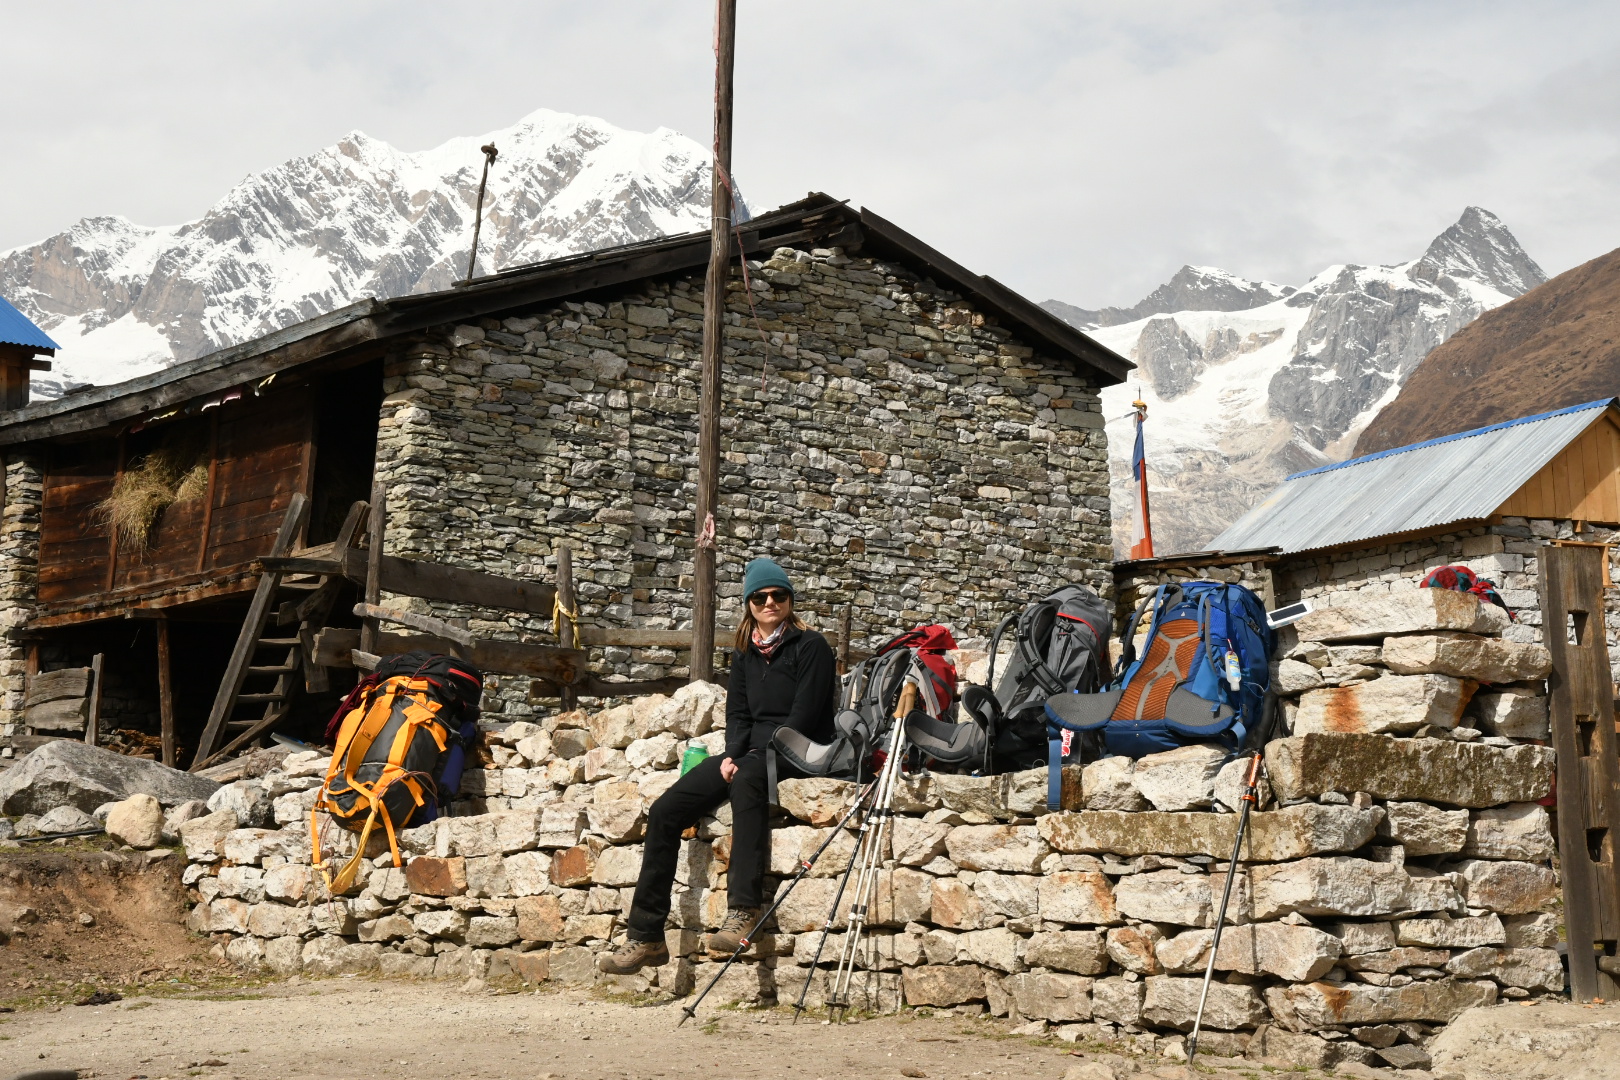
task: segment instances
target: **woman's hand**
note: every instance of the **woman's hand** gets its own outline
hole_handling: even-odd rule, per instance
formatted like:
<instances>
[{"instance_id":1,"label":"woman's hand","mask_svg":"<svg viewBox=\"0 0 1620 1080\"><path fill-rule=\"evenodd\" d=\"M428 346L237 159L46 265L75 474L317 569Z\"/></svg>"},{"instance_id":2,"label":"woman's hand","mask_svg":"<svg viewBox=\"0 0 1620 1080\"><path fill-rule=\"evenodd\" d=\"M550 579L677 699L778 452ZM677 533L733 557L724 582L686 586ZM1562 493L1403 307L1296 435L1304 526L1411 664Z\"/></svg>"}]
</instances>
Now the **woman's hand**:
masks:
<instances>
[{"instance_id":1,"label":"woman's hand","mask_svg":"<svg viewBox=\"0 0 1620 1080\"><path fill-rule=\"evenodd\" d=\"M724 781L728 783L732 782L738 770L738 765L731 757L727 757L722 760L720 767L721 776Z\"/></svg>"}]
</instances>

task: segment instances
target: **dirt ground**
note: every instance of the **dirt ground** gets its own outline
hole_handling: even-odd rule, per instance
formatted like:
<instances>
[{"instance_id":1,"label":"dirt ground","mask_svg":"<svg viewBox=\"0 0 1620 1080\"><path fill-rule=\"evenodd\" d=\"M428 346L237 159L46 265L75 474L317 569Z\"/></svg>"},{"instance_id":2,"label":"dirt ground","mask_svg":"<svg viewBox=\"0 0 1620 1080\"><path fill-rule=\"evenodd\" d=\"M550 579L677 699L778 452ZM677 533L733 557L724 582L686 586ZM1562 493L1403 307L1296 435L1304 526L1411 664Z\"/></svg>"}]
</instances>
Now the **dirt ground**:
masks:
<instances>
[{"instance_id":1,"label":"dirt ground","mask_svg":"<svg viewBox=\"0 0 1620 1080\"><path fill-rule=\"evenodd\" d=\"M680 1008L663 1005L640 1007L575 991L465 993L452 985L349 977L268 984L237 995L190 998L135 998L100 1007L37 1009L0 1016L0 1078L35 1069L90 1069L98 1079L208 1077L229 1080L408 1076L422 1080L649 1080L697 1077L802 1080L905 1077L1060 1080L1071 1067L1089 1061L1105 1061L1121 1077L1191 1077L1185 1064L1075 1052L1066 1044L1005 1036L1003 1022L909 1015L834 1026L810 1019L791 1025L791 1010L702 1010L696 1019L677 1029ZM1246 1064L1236 1069L1197 1070L1200 1077L1255 1077L1273 1071Z\"/></svg>"},{"instance_id":2,"label":"dirt ground","mask_svg":"<svg viewBox=\"0 0 1620 1080\"><path fill-rule=\"evenodd\" d=\"M99 989L131 993L144 986L192 986L215 980L223 973L207 955L208 944L183 929L187 898L179 879L184 865L179 856L116 851L104 840L71 847L29 847L0 853L0 906L11 904L31 908L38 914L17 928L0 947L0 1007L20 1007L79 999ZM9 917L0 917L0 939L5 937Z\"/></svg>"},{"instance_id":3,"label":"dirt ground","mask_svg":"<svg viewBox=\"0 0 1620 1080\"><path fill-rule=\"evenodd\" d=\"M0 852L0 904L23 904L39 913L0 947L0 1080L39 1070L70 1070L100 1080L170 1080L198 1076L230 1080L346 1080L407 1075L419 1080L639 1080L701 1076L794 1080L923 1077L954 1080L1132 1080L1288 1076L1303 1080L1323 1074L1201 1056L1197 1068L1108 1047L1013 1036L1006 1021L918 1011L835 1026L810 1015L794 1026L789 1009L738 1010L705 1006L696 1019L678 1028L679 1005L634 1002L593 991L547 988L535 991L363 977L273 979L243 974L209 956L210 942L182 929L185 901L178 858L105 850L81 848ZM1343 1068L1338 1076L1417 1079L1443 1073L1461 1080L1620 1078L1620 1006L1563 1006L1477 1010L1458 1022L1432 1073ZM78 1005L96 990L123 995L106 1004Z\"/></svg>"}]
</instances>

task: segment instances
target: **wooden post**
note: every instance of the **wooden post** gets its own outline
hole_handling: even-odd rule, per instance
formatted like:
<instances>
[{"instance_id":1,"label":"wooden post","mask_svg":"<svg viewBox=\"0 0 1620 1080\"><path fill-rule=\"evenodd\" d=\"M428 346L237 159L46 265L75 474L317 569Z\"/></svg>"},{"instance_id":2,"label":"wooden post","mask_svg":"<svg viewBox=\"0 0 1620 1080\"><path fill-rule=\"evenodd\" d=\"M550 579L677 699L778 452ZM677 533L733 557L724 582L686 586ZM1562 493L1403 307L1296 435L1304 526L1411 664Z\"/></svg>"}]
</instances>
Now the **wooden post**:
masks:
<instances>
[{"instance_id":1,"label":"wooden post","mask_svg":"<svg viewBox=\"0 0 1620 1080\"><path fill-rule=\"evenodd\" d=\"M715 582L715 544L720 452L721 365L722 361L726 287L729 271L732 202L728 185L731 160L733 78L736 0L717 0L716 39L716 77L713 161L711 185L711 252L705 281L699 424L699 474L694 527L693 636L690 669L692 681L712 680L716 605Z\"/></svg>"},{"instance_id":2,"label":"wooden post","mask_svg":"<svg viewBox=\"0 0 1620 1080\"><path fill-rule=\"evenodd\" d=\"M575 596L571 568L571 548L565 544L559 544L556 550L557 575L556 588L558 611L556 630L559 648L576 648L577 630L575 621L570 613L575 611ZM576 694L570 686L562 686L561 691L561 703L564 710L572 710L576 704Z\"/></svg>"},{"instance_id":3,"label":"wooden post","mask_svg":"<svg viewBox=\"0 0 1620 1080\"><path fill-rule=\"evenodd\" d=\"M1620 865L1611 842L1590 843L1595 838L1620 836L1620 755L1615 744L1613 687L1604 628L1604 588L1601 555L1594 548L1552 545L1540 548L1539 567L1543 636L1553 662L1548 684L1552 743L1557 755L1557 824L1571 993L1576 1002L1613 997L1620 987L1616 977L1598 965L1598 952L1609 953L1620 936Z\"/></svg>"},{"instance_id":4,"label":"wooden post","mask_svg":"<svg viewBox=\"0 0 1620 1080\"><path fill-rule=\"evenodd\" d=\"M850 657L852 626L852 615L853 603L848 603L845 608L842 625L842 632L838 652L839 674L847 674L850 663Z\"/></svg>"},{"instance_id":5,"label":"wooden post","mask_svg":"<svg viewBox=\"0 0 1620 1080\"><path fill-rule=\"evenodd\" d=\"M173 769L176 765L175 720L170 645L170 629L168 618L161 618L156 621L161 747L162 763Z\"/></svg>"},{"instance_id":6,"label":"wooden post","mask_svg":"<svg viewBox=\"0 0 1620 1080\"><path fill-rule=\"evenodd\" d=\"M104 654L98 653L93 656L91 666L91 680L84 742L92 746L97 745L99 737L100 706L104 663Z\"/></svg>"},{"instance_id":7,"label":"wooden post","mask_svg":"<svg viewBox=\"0 0 1620 1080\"><path fill-rule=\"evenodd\" d=\"M386 490L382 481L378 480L372 485L371 508L368 517L368 560L364 600L367 605L377 606L380 599L380 586L386 519ZM377 620L373 618L363 620L360 649L364 652L376 653L379 628Z\"/></svg>"}]
</instances>

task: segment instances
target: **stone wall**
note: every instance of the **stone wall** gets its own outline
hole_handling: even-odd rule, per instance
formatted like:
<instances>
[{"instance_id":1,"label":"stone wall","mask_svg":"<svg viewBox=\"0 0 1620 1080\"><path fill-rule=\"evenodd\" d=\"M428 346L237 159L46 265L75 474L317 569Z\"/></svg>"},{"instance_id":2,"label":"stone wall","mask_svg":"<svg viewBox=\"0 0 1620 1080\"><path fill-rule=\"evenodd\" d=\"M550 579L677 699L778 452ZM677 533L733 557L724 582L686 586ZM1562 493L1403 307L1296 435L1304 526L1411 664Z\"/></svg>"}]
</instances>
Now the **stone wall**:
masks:
<instances>
[{"instance_id":1,"label":"stone wall","mask_svg":"<svg viewBox=\"0 0 1620 1080\"><path fill-rule=\"evenodd\" d=\"M1211 996L1204 1050L1310 1064L1420 1062L1433 1032L1471 1005L1559 992L1564 985L1548 814L1537 802L1551 791L1553 751L1516 738L1322 732L1302 727L1266 749L1269 784L1251 827ZM216 936L221 956L286 973L372 970L424 977L601 983L592 960L621 930L640 863L646 806L676 779L679 756L692 741L720 749L723 692L700 685L613 709L491 726L493 767L469 774L468 792L450 817L403 833L404 869L376 848L352 896L330 899L309 866L308 811L325 762L311 753L216 793L207 816L181 824L195 906L188 925ZM911 1006L995 1014L1070 1038L1125 1040L1145 1049L1170 1050L1191 1024L1234 833L1243 763L1201 746L1140 759L1107 758L1070 771L1064 812L1046 812L1044 770L984 778L935 774L910 777L902 787L855 1004L878 1011ZM716 1001L791 1002L808 980L812 1005L823 995L841 923L812 967L820 931L853 840L839 839L779 910L774 928L716 992ZM724 915L730 808L723 808L683 844L666 967L614 982L622 989L685 995L719 969L700 952L700 934ZM780 786L784 815L773 830L771 872L782 880L825 836L854 792L847 782L790 780ZM1473 598L1447 593L1456 606L1399 605L1409 641L1454 627L1457 604L1484 621ZM353 835L329 829L322 841L342 856Z\"/></svg>"},{"instance_id":2,"label":"stone wall","mask_svg":"<svg viewBox=\"0 0 1620 1080\"><path fill-rule=\"evenodd\" d=\"M20 732L26 685L27 649L17 634L30 613L37 594L39 524L43 492L42 475L38 459L29 453L13 451L4 456L4 491L0 495L0 741Z\"/></svg>"},{"instance_id":3,"label":"stone wall","mask_svg":"<svg viewBox=\"0 0 1620 1080\"><path fill-rule=\"evenodd\" d=\"M773 555L794 575L809 622L838 630L849 608L856 647L923 622L946 621L962 634L984 633L1013 603L1072 580L1111 590L1106 445L1096 385L1069 362L1041 355L960 298L891 263L838 249L778 249L768 261L750 263L757 323L736 272L728 296L718 542L721 623L739 618L741 569L749 557ZM690 275L651 281L594 301L553 304L504 320L441 328L388 363L377 459L389 489L388 548L506 574L551 577L555 544L569 542L585 625L680 629L689 624L702 277ZM687 656L663 649L593 650L597 669L619 677L648 678L686 671ZM439 605L439 614L468 617L490 633L546 631L547 623ZM507 717L531 714L520 694L505 693Z\"/></svg>"}]
</instances>

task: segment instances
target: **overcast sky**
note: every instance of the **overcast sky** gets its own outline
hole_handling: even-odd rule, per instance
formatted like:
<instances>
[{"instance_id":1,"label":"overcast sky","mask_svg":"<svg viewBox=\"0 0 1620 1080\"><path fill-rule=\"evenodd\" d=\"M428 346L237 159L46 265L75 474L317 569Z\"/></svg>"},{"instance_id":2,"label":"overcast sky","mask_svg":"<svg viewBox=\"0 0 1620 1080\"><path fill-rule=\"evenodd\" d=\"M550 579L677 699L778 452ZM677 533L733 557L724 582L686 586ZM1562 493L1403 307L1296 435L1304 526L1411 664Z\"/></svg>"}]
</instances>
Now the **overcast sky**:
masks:
<instances>
[{"instance_id":1,"label":"overcast sky","mask_svg":"<svg viewBox=\"0 0 1620 1080\"><path fill-rule=\"evenodd\" d=\"M1189 261L1294 285L1333 262L1393 262L1413 257L1469 203L1495 211L1551 275L1620 245L1620 3L1072 3L929 0L740 0L734 169L750 203L762 210L819 189L870 207L967 265L1031 295L1089 305L1133 302ZM0 114L0 250L35 241L91 214L117 214L151 226L194 219L245 175L331 143L354 128L410 151L506 126L537 107L590 114L631 129L674 128L708 145L712 94L711 5L705 0L479 3L376 2L131 3L8 4L0 46L10 105Z\"/></svg>"}]
</instances>

